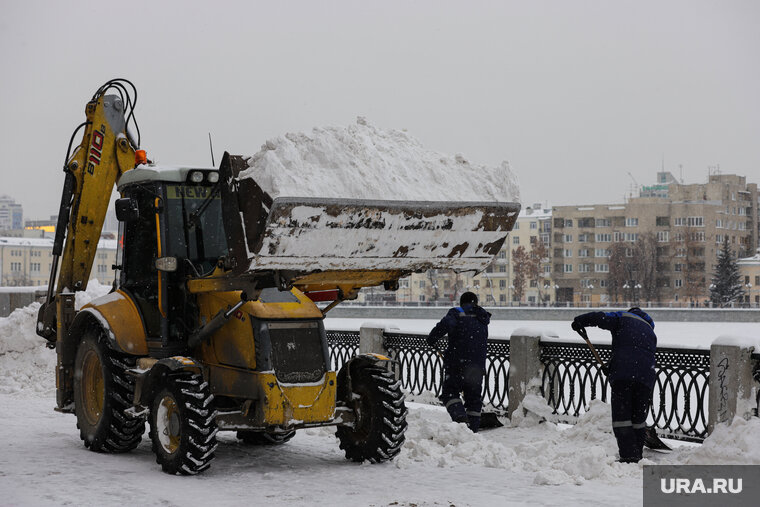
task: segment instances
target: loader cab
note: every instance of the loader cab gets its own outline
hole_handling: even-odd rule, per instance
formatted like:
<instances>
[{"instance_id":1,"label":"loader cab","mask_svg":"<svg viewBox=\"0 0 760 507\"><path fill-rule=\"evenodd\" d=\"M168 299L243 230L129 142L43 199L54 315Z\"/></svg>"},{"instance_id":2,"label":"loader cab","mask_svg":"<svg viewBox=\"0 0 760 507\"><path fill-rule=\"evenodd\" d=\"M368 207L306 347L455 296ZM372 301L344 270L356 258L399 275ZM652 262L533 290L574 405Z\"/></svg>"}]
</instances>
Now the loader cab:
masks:
<instances>
[{"instance_id":1,"label":"loader cab","mask_svg":"<svg viewBox=\"0 0 760 507\"><path fill-rule=\"evenodd\" d=\"M221 208L221 194L218 190L218 173L216 169L198 168L159 168L152 166L139 166L121 176L118 185L122 198L117 203L117 216L120 220L119 257L117 263L119 288L130 295L141 312L152 355L171 355L181 351L196 322L197 309L193 298L185 289L186 279L208 275L228 252Z\"/></svg>"}]
</instances>

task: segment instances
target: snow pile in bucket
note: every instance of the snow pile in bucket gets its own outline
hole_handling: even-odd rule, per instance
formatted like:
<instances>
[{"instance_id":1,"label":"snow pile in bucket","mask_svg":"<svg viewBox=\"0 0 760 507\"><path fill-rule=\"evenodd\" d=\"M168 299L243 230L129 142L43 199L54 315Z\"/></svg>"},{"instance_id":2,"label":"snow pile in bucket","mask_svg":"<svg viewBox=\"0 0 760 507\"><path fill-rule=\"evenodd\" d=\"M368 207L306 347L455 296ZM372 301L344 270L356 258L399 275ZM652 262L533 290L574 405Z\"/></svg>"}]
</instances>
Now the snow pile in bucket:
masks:
<instances>
[{"instance_id":1,"label":"snow pile in bucket","mask_svg":"<svg viewBox=\"0 0 760 507\"><path fill-rule=\"evenodd\" d=\"M45 392L56 388L54 374L56 362L56 352L46 347L46 341L36 334L37 315L40 307L40 303L34 303L26 307L17 309L5 318L0 318L0 393L33 392ZM77 309L96 297L106 294L110 290L110 286L100 284L96 279L88 282L88 290L76 294L76 305Z\"/></svg>"},{"instance_id":2,"label":"snow pile in bucket","mask_svg":"<svg viewBox=\"0 0 760 507\"><path fill-rule=\"evenodd\" d=\"M359 117L356 123L347 127L314 128L310 134L290 133L267 141L258 153L248 159L249 169L240 173L240 178L251 177L274 198L281 196L428 201L467 201L520 202L519 187L508 162L492 167L472 163L460 154L448 155L426 149L414 138L405 132L396 130L381 130Z\"/></svg>"}]
</instances>

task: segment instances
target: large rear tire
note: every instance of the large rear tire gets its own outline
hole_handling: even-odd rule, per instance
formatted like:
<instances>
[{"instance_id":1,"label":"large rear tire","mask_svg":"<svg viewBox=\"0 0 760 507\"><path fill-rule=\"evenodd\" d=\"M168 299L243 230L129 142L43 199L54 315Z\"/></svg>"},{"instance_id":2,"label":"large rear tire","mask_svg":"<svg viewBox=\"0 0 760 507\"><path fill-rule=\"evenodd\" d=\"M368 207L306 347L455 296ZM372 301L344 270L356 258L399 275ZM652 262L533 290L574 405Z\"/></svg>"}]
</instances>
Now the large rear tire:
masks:
<instances>
[{"instance_id":1,"label":"large rear tire","mask_svg":"<svg viewBox=\"0 0 760 507\"><path fill-rule=\"evenodd\" d=\"M163 471L170 474L194 475L204 471L209 467L217 447L216 434L218 430L216 422L216 412L213 407L213 396L210 392L208 384L200 374L184 372L166 376L164 385L159 388L151 404L150 419L150 436L157 463L161 465Z\"/></svg>"},{"instance_id":2,"label":"large rear tire","mask_svg":"<svg viewBox=\"0 0 760 507\"><path fill-rule=\"evenodd\" d=\"M354 427L338 426L336 433L347 459L358 462L368 461L374 463L384 462L393 459L400 451L405 439L404 434L407 427L406 418L407 412L400 386L400 381L396 381L391 373L382 367L365 363L351 365L351 389L349 390L347 378L347 364L342 368L338 376L338 389L337 398L338 404L352 408L356 416Z\"/></svg>"},{"instance_id":3,"label":"large rear tire","mask_svg":"<svg viewBox=\"0 0 760 507\"><path fill-rule=\"evenodd\" d=\"M92 451L114 453L127 452L138 446L145 428L144 419L127 417L124 411L131 406L134 393L135 379L126 372L135 365L135 358L112 350L107 344L104 334L101 329L91 327L86 330L77 350L74 368L74 400L77 423L84 445Z\"/></svg>"}]
</instances>

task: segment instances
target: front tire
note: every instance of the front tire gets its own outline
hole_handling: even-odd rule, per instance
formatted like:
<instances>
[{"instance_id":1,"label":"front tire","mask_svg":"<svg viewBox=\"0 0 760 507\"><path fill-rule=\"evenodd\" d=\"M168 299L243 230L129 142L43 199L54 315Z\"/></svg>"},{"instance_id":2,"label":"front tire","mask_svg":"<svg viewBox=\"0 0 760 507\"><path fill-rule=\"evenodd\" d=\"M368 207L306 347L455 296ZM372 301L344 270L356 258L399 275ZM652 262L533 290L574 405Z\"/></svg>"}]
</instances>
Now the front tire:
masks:
<instances>
[{"instance_id":1,"label":"front tire","mask_svg":"<svg viewBox=\"0 0 760 507\"><path fill-rule=\"evenodd\" d=\"M170 474L194 475L204 471L209 467L217 447L216 434L218 430L216 422L216 412L213 408L213 396L210 392L208 384L200 374L181 373L165 376L165 383L157 392L151 405L150 418L150 436L157 463L161 465L163 471Z\"/></svg>"},{"instance_id":2,"label":"front tire","mask_svg":"<svg viewBox=\"0 0 760 507\"><path fill-rule=\"evenodd\" d=\"M396 381L391 373L382 367L373 364L361 363L352 365L349 363L342 368L338 376L338 404L353 408L356 419L353 427L338 426L336 433L347 459L358 462L368 461L372 463L378 463L393 459L400 451L405 439L404 434L407 427L406 418L407 412L400 386L400 381ZM351 389L349 390L347 375L349 366L351 370Z\"/></svg>"},{"instance_id":3,"label":"front tire","mask_svg":"<svg viewBox=\"0 0 760 507\"><path fill-rule=\"evenodd\" d=\"M131 406L134 395L135 379L126 372L135 365L135 358L115 351L108 346L101 330L97 328L89 328L85 332L76 354L74 369L74 400L77 423L84 445L92 451L114 453L128 452L138 446L145 429L144 419L127 417L124 411Z\"/></svg>"}]
</instances>

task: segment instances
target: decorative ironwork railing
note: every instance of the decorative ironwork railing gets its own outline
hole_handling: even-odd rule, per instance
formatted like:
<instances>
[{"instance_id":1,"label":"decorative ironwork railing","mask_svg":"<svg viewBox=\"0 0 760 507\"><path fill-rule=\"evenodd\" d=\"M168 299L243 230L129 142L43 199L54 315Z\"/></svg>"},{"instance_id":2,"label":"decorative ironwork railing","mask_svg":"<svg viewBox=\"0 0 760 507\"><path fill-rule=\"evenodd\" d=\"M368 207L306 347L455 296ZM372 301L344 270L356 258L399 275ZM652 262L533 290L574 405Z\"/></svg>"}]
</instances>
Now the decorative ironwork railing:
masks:
<instances>
[{"instance_id":1,"label":"decorative ironwork railing","mask_svg":"<svg viewBox=\"0 0 760 507\"><path fill-rule=\"evenodd\" d=\"M695 441L702 441L707 435L710 352L706 350L698 350L671 348L657 348L656 367L657 376L653 394L653 403L647 423L655 426L660 434L673 438ZM609 398L610 388L606 378L587 346L582 344L541 342L541 361L544 366L542 393L560 421L572 423L588 409L591 400L598 399L606 402ZM608 362L611 356L611 347L607 345L596 345L597 349L603 361Z\"/></svg>"},{"instance_id":2,"label":"decorative ironwork railing","mask_svg":"<svg viewBox=\"0 0 760 507\"><path fill-rule=\"evenodd\" d=\"M672 438L700 442L707 436L710 354L708 350L669 348L658 348L656 359L657 378L648 423L656 427L659 434ZM544 367L541 391L559 422L574 423L588 408L592 400L597 399L607 402L610 394L608 382L587 346L583 344L542 341L540 359ZM425 334L384 333L385 347L397 362L395 368L404 389L413 394L432 393L440 395L443 369L442 356L425 343ZM485 381L483 395L484 402L501 411L508 410L508 384L510 349L510 341L489 339ZM335 370L359 351L359 331L327 331L331 362ZM611 354L610 345L596 345L603 362L609 362ZM755 354L755 379L760 383L760 354ZM445 339L438 343L442 350L446 348ZM760 391L757 400L760 406Z\"/></svg>"},{"instance_id":3,"label":"decorative ironwork railing","mask_svg":"<svg viewBox=\"0 0 760 507\"><path fill-rule=\"evenodd\" d=\"M384 333L385 348L397 362L394 367L404 389L413 394L421 394L425 392L433 392L437 397L441 393L443 366L442 354L425 342L426 334ZM483 397L484 402L506 412L508 404L509 341L489 339ZM327 335L331 361L334 368L339 369L345 361L358 352L359 331L327 331ZM448 341L444 338L436 344L440 350L445 350Z\"/></svg>"}]
</instances>

